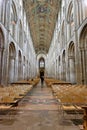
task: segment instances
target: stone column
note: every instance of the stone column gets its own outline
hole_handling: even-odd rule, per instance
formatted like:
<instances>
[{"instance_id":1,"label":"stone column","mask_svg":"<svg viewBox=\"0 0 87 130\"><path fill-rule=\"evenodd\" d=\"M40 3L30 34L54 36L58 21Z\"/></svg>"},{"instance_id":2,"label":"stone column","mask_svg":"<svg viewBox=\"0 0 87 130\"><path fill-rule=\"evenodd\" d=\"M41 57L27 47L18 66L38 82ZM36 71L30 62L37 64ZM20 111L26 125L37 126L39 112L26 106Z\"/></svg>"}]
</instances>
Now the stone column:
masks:
<instances>
[{"instance_id":1,"label":"stone column","mask_svg":"<svg viewBox=\"0 0 87 130\"><path fill-rule=\"evenodd\" d=\"M86 76L86 72L87 74L86 70L87 72L86 67L86 51L83 49L79 50L81 51L81 62L82 74L82 84L86 84L86 79L87 81Z\"/></svg>"},{"instance_id":2,"label":"stone column","mask_svg":"<svg viewBox=\"0 0 87 130\"><path fill-rule=\"evenodd\" d=\"M18 80L22 79L21 78L21 59L18 63Z\"/></svg>"},{"instance_id":3,"label":"stone column","mask_svg":"<svg viewBox=\"0 0 87 130\"><path fill-rule=\"evenodd\" d=\"M15 61L14 66L14 81L16 82L18 79L18 61L17 57L13 60Z\"/></svg>"},{"instance_id":4,"label":"stone column","mask_svg":"<svg viewBox=\"0 0 87 130\"><path fill-rule=\"evenodd\" d=\"M87 75L87 46L85 52L85 56L86 66L86 77ZM86 85L87 83L87 77L86 79Z\"/></svg>"},{"instance_id":5,"label":"stone column","mask_svg":"<svg viewBox=\"0 0 87 130\"><path fill-rule=\"evenodd\" d=\"M87 59L86 61L87 57L86 53L87 53L85 49L84 50L84 56L83 54L84 58L84 69L85 73L84 71L85 75L85 84L87 84Z\"/></svg>"},{"instance_id":6,"label":"stone column","mask_svg":"<svg viewBox=\"0 0 87 130\"><path fill-rule=\"evenodd\" d=\"M25 65L23 63L23 79L25 79Z\"/></svg>"},{"instance_id":7,"label":"stone column","mask_svg":"<svg viewBox=\"0 0 87 130\"><path fill-rule=\"evenodd\" d=\"M64 61L63 64L63 80L66 81L66 65Z\"/></svg>"},{"instance_id":8,"label":"stone column","mask_svg":"<svg viewBox=\"0 0 87 130\"><path fill-rule=\"evenodd\" d=\"M8 67L8 63L7 59L8 61L8 56L7 49L3 49L2 52L0 61L1 67L0 65L1 72L0 73L2 77L1 82L2 85L7 85L8 81L8 71L7 73ZM2 63L1 64L1 62L2 62Z\"/></svg>"},{"instance_id":9,"label":"stone column","mask_svg":"<svg viewBox=\"0 0 87 130\"><path fill-rule=\"evenodd\" d=\"M67 23L67 42L69 39L71 34L70 29L70 25L71 24Z\"/></svg>"},{"instance_id":10,"label":"stone column","mask_svg":"<svg viewBox=\"0 0 87 130\"><path fill-rule=\"evenodd\" d=\"M58 65L58 71L57 76L58 74L57 78L59 79L59 62Z\"/></svg>"},{"instance_id":11,"label":"stone column","mask_svg":"<svg viewBox=\"0 0 87 130\"><path fill-rule=\"evenodd\" d=\"M63 80L63 62L61 61L62 62L61 65L61 80Z\"/></svg>"},{"instance_id":12,"label":"stone column","mask_svg":"<svg viewBox=\"0 0 87 130\"><path fill-rule=\"evenodd\" d=\"M1 85L2 75L2 61L3 55L3 51L0 47L0 83Z\"/></svg>"},{"instance_id":13,"label":"stone column","mask_svg":"<svg viewBox=\"0 0 87 130\"><path fill-rule=\"evenodd\" d=\"M15 63L13 58L10 57L9 62L9 83L12 83L14 80L14 69L15 71L14 67L14 63Z\"/></svg>"},{"instance_id":14,"label":"stone column","mask_svg":"<svg viewBox=\"0 0 87 130\"><path fill-rule=\"evenodd\" d=\"M2 1L0 1L0 22L1 20L1 13L2 5Z\"/></svg>"},{"instance_id":15,"label":"stone column","mask_svg":"<svg viewBox=\"0 0 87 130\"><path fill-rule=\"evenodd\" d=\"M57 80L58 78L58 58L57 60Z\"/></svg>"},{"instance_id":16,"label":"stone column","mask_svg":"<svg viewBox=\"0 0 87 130\"><path fill-rule=\"evenodd\" d=\"M61 66L59 64L59 78L61 81Z\"/></svg>"},{"instance_id":17,"label":"stone column","mask_svg":"<svg viewBox=\"0 0 87 130\"><path fill-rule=\"evenodd\" d=\"M75 70L75 64L74 57L69 57L69 61L70 71L70 82L72 83L76 83L76 79Z\"/></svg>"}]
</instances>

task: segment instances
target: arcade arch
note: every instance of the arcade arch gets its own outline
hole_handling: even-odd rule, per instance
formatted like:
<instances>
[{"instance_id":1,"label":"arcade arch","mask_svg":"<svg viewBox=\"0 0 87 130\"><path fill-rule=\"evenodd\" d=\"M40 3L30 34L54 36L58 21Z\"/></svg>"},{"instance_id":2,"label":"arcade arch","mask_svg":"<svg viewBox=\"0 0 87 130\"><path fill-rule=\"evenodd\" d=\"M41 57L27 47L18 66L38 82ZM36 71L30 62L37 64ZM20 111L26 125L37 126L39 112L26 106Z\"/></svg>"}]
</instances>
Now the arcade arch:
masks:
<instances>
[{"instance_id":1,"label":"arcade arch","mask_svg":"<svg viewBox=\"0 0 87 130\"><path fill-rule=\"evenodd\" d=\"M76 70L75 65L75 47L74 42L72 42L69 44L68 53L68 58L69 72L69 79L71 83L76 83L76 72L75 68Z\"/></svg>"},{"instance_id":2,"label":"arcade arch","mask_svg":"<svg viewBox=\"0 0 87 130\"><path fill-rule=\"evenodd\" d=\"M16 55L16 51L14 43L10 43L9 48L9 70L8 68L9 72L9 83L10 83L14 82L15 78L15 61Z\"/></svg>"},{"instance_id":3,"label":"arcade arch","mask_svg":"<svg viewBox=\"0 0 87 130\"><path fill-rule=\"evenodd\" d=\"M80 35L80 46L79 44L80 49L80 53L81 59L80 57L81 63L81 70L82 78L81 79L83 84L87 84L87 23L83 28Z\"/></svg>"}]
</instances>

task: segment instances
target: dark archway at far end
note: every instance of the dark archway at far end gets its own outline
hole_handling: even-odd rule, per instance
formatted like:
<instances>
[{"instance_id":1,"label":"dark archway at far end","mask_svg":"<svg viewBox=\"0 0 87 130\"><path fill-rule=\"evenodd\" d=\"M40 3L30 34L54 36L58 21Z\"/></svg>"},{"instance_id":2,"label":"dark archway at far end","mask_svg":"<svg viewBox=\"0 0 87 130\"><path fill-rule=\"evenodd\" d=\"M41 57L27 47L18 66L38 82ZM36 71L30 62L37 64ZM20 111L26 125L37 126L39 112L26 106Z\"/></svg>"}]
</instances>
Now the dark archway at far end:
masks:
<instances>
[{"instance_id":1,"label":"dark archway at far end","mask_svg":"<svg viewBox=\"0 0 87 130\"><path fill-rule=\"evenodd\" d=\"M44 76L45 72L45 61L43 57L42 56L39 60L39 73L40 77L43 76Z\"/></svg>"}]
</instances>

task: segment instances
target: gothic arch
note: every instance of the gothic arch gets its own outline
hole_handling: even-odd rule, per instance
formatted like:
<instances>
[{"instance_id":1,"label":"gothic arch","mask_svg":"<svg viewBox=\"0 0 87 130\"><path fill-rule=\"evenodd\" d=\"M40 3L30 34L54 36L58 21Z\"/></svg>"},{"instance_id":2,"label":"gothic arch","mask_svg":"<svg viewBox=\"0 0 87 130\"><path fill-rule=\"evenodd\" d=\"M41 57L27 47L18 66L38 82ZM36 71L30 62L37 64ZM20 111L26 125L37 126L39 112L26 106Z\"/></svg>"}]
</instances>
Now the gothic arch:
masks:
<instances>
[{"instance_id":1,"label":"gothic arch","mask_svg":"<svg viewBox=\"0 0 87 130\"><path fill-rule=\"evenodd\" d=\"M2 80L2 76L3 64L3 57L4 45L4 35L2 29L0 27L0 85Z\"/></svg>"},{"instance_id":2,"label":"gothic arch","mask_svg":"<svg viewBox=\"0 0 87 130\"><path fill-rule=\"evenodd\" d=\"M81 69L82 79L81 79L83 84L87 84L87 23L83 28L81 32L79 41L80 45L79 43L80 50L80 54L81 58L80 57L81 63Z\"/></svg>"},{"instance_id":3,"label":"gothic arch","mask_svg":"<svg viewBox=\"0 0 87 130\"><path fill-rule=\"evenodd\" d=\"M75 46L73 41L69 44L68 53L68 61L69 69L68 67L69 75L69 79L71 83L76 83L76 74L75 61Z\"/></svg>"},{"instance_id":4,"label":"gothic arch","mask_svg":"<svg viewBox=\"0 0 87 130\"><path fill-rule=\"evenodd\" d=\"M80 48L86 48L87 46L87 24L85 25L84 26L81 31L79 41L80 39L80 46L79 44Z\"/></svg>"}]
</instances>

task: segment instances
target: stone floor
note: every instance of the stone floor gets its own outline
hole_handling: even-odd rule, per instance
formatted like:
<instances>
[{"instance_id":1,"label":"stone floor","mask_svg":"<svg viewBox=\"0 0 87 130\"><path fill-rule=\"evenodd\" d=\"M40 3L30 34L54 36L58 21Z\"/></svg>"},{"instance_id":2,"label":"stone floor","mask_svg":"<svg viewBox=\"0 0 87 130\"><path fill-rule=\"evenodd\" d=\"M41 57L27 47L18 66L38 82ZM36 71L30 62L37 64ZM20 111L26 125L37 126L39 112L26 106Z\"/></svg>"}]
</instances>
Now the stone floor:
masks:
<instances>
[{"instance_id":1,"label":"stone floor","mask_svg":"<svg viewBox=\"0 0 87 130\"><path fill-rule=\"evenodd\" d=\"M71 120L67 118L66 119L62 117L62 115L58 110L58 102L54 98L53 96L50 88L47 88L45 84L41 88L40 82L32 91L27 94L25 98L22 99L22 100L17 107L12 108L9 110L0 110L0 130L80 130L78 126L73 123L72 120ZM67 117L66 113L65 116Z\"/></svg>"}]
</instances>

